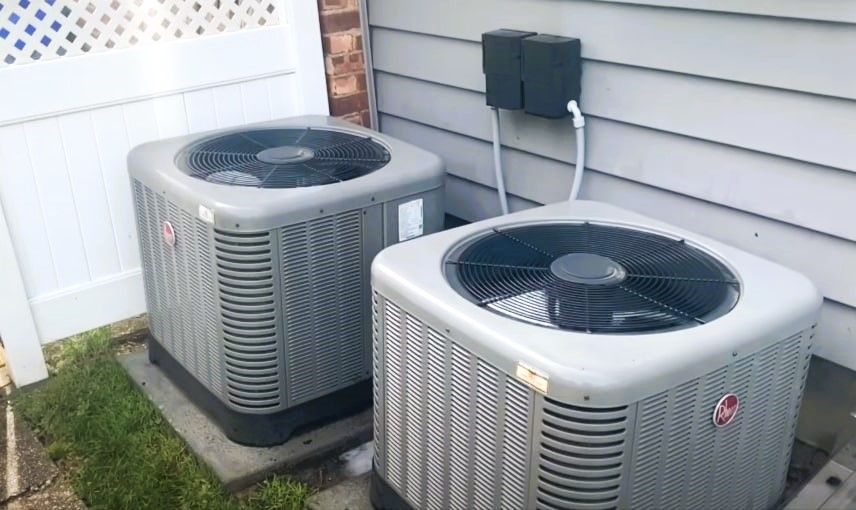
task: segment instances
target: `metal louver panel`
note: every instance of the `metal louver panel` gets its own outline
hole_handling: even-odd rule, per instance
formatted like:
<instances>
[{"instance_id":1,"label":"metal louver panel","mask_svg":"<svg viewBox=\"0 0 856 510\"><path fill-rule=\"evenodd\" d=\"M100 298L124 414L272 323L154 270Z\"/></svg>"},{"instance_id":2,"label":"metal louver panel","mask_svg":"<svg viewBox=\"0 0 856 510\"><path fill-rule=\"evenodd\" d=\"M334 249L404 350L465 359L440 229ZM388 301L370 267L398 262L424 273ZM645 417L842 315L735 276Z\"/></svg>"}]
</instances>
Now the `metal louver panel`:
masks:
<instances>
[{"instance_id":1,"label":"metal louver panel","mask_svg":"<svg viewBox=\"0 0 856 510\"><path fill-rule=\"evenodd\" d=\"M185 212L138 181L133 181L133 187L145 288L150 329L170 354L174 357L204 385L217 395L223 395L221 348L219 344L220 332L212 249L212 232L208 225ZM167 221L174 228L176 240L174 247L163 242L163 226Z\"/></svg>"},{"instance_id":2,"label":"metal louver panel","mask_svg":"<svg viewBox=\"0 0 856 510\"><path fill-rule=\"evenodd\" d=\"M277 409L281 404L281 341L279 326L279 295L274 263L275 237L271 232L240 233L215 230L216 261L226 374L226 391L229 402L247 412L266 412Z\"/></svg>"},{"instance_id":3,"label":"metal louver panel","mask_svg":"<svg viewBox=\"0 0 856 510\"><path fill-rule=\"evenodd\" d=\"M285 329L286 372L289 405L304 402L346 387L367 377L371 369L367 351L369 341L367 323L369 311L368 281L364 266L362 211L355 210L281 228L281 268L282 306Z\"/></svg>"},{"instance_id":4,"label":"metal louver panel","mask_svg":"<svg viewBox=\"0 0 856 510\"><path fill-rule=\"evenodd\" d=\"M445 431L448 422L444 398L440 397L447 387L446 376L446 339L434 330L429 328L427 334L428 354L426 360L428 390L430 398L427 404L427 417L426 422L430 431ZM433 509L443 508L446 496L445 483L448 458L447 454L448 444L445 436L435 433L428 433L426 447L426 507Z\"/></svg>"},{"instance_id":5,"label":"metal louver panel","mask_svg":"<svg viewBox=\"0 0 856 510\"><path fill-rule=\"evenodd\" d=\"M598 510L617 508L624 479L628 433L632 426L632 406L601 408L580 407L563 403L544 397L538 452L537 492L535 506L542 509L573 509Z\"/></svg>"},{"instance_id":6,"label":"metal louver panel","mask_svg":"<svg viewBox=\"0 0 856 510\"><path fill-rule=\"evenodd\" d=\"M533 395L530 390L483 361L447 337L424 324L421 320L390 301L380 298L375 313L380 323L377 349L384 353L374 380L381 381L377 396L383 400L383 413L375 418L381 424L376 430L376 451L384 460L378 467L397 492L416 508L436 509L455 508L481 509L522 507L527 500L529 452Z\"/></svg>"},{"instance_id":7,"label":"metal louver panel","mask_svg":"<svg viewBox=\"0 0 856 510\"><path fill-rule=\"evenodd\" d=\"M713 371L638 402L610 407L579 406L536 394L396 304L376 294L375 397L383 405L375 412L377 472L415 509L534 508L549 510L581 510L689 508L724 509L741 508L761 509L773 507L782 493L811 352L814 328L789 337ZM727 392L739 395L741 407L730 424L719 429L712 423L715 405Z\"/></svg>"},{"instance_id":8,"label":"metal louver panel","mask_svg":"<svg viewBox=\"0 0 856 510\"><path fill-rule=\"evenodd\" d=\"M402 364L405 339L402 333L402 312L400 308L390 302L386 302L383 307L384 324L383 328L385 351L383 371L385 414L383 427L385 432L383 437L375 440L382 442L386 453L386 473L390 482L397 488L403 488L403 472L402 449L403 427L403 409L405 404L404 385L405 375Z\"/></svg>"},{"instance_id":9,"label":"metal louver panel","mask_svg":"<svg viewBox=\"0 0 856 510\"><path fill-rule=\"evenodd\" d=\"M784 485L796 420L810 356L811 336L808 331L791 337L709 374L647 399L638 405L629 506L633 508L723 508L770 508L777 502ZM712 413L717 402L726 392L740 395L740 409L731 425L717 430L712 421Z\"/></svg>"},{"instance_id":10,"label":"metal louver panel","mask_svg":"<svg viewBox=\"0 0 856 510\"><path fill-rule=\"evenodd\" d=\"M372 382L373 400L373 427L375 438L373 444L375 452L374 457L374 462L377 469L383 471L385 463L385 458L382 441L378 438L384 437L383 420L385 405L385 401L383 397L383 372L382 368L384 363L382 344L382 328L383 320L380 314L380 297L376 292L372 292L372 364L373 378Z\"/></svg>"}]
</instances>

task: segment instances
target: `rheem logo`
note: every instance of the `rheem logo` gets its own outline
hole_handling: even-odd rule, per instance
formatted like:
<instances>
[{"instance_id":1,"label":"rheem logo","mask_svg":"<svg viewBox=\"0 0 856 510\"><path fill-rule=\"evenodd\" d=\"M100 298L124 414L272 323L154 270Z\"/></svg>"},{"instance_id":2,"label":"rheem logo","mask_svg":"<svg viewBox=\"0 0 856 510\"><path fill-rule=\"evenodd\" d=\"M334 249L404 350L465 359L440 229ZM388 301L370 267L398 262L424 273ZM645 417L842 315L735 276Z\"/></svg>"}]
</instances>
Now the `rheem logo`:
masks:
<instances>
[{"instance_id":1,"label":"rheem logo","mask_svg":"<svg viewBox=\"0 0 856 510\"><path fill-rule=\"evenodd\" d=\"M734 394L725 394L718 402L713 413L713 422L715 426L721 428L726 426L733 422L737 415L740 404L739 398Z\"/></svg>"},{"instance_id":2,"label":"rheem logo","mask_svg":"<svg viewBox=\"0 0 856 510\"><path fill-rule=\"evenodd\" d=\"M171 247L174 247L176 243L176 236L175 231L172 225L168 220L163 223L163 239L165 244Z\"/></svg>"}]
</instances>

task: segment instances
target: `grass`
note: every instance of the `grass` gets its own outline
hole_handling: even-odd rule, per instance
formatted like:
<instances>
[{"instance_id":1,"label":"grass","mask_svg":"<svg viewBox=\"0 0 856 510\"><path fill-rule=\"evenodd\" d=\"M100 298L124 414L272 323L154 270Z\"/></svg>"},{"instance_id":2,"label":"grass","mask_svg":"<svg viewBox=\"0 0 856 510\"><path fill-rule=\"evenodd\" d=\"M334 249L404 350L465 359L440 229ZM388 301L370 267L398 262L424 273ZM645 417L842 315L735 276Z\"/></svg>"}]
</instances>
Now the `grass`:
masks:
<instances>
[{"instance_id":1,"label":"grass","mask_svg":"<svg viewBox=\"0 0 856 510\"><path fill-rule=\"evenodd\" d=\"M282 478L274 478L260 485L252 495L240 500L229 496L210 471L198 462L148 399L136 389L114 357L114 347L107 330L100 330L64 343L53 358L52 377L36 390L19 393L15 401L16 411L44 438L49 454L69 471L74 490L91 509L130 509L295 510L303 508L311 490L308 486Z\"/></svg>"}]
</instances>

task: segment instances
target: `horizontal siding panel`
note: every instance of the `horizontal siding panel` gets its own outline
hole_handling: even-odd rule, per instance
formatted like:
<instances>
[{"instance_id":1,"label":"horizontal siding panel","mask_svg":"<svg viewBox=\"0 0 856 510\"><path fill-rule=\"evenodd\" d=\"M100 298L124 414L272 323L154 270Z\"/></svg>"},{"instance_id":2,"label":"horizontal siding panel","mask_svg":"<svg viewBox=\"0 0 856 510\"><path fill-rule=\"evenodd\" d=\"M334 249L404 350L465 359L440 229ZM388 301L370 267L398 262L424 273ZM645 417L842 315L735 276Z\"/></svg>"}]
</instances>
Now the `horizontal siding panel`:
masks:
<instances>
[{"instance_id":1,"label":"horizontal siding panel","mask_svg":"<svg viewBox=\"0 0 856 510\"><path fill-rule=\"evenodd\" d=\"M586 0L470 0L463 2L452 0L370 0L369 18L371 25L475 41L479 41L481 33L501 27L531 30L581 38L584 58L735 81L847 98L856 98L856 90L851 85L856 79L856 66L841 64L851 61L852 48L856 47L856 31L846 24L740 15L692 10L655 8L649 6Z\"/></svg>"},{"instance_id":2,"label":"horizontal siding panel","mask_svg":"<svg viewBox=\"0 0 856 510\"><path fill-rule=\"evenodd\" d=\"M499 215L501 212L495 189L449 174L446 179L446 190L447 214L469 221L474 221ZM509 208L511 212L523 210L540 205L539 203L510 194L508 198Z\"/></svg>"},{"instance_id":3,"label":"horizontal siding panel","mask_svg":"<svg viewBox=\"0 0 856 510\"><path fill-rule=\"evenodd\" d=\"M449 174L496 189L496 184L491 143L386 114L381 114L380 119L383 131L398 138L418 145L441 156ZM511 194L526 198L536 203L552 203L568 198L573 178L573 165L525 152L505 148L502 154L507 191ZM495 190L491 200L499 204Z\"/></svg>"},{"instance_id":4,"label":"horizontal siding panel","mask_svg":"<svg viewBox=\"0 0 856 510\"><path fill-rule=\"evenodd\" d=\"M590 90L602 90L604 94L591 94L583 104L596 116L614 119L832 167L856 171L856 165L850 149L856 130L856 102L852 101L686 76L615 65L590 66L587 81Z\"/></svg>"},{"instance_id":5,"label":"horizontal siding panel","mask_svg":"<svg viewBox=\"0 0 856 510\"><path fill-rule=\"evenodd\" d=\"M839 303L831 302L827 300L823 306L817 332L818 341L816 355L831 360L852 370L856 370L856 350L854 346L856 342L856 309Z\"/></svg>"},{"instance_id":6,"label":"horizontal siding panel","mask_svg":"<svg viewBox=\"0 0 856 510\"><path fill-rule=\"evenodd\" d=\"M742 212L713 203L697 200L664 190L613 177L600 179L604 174L592 172L582 191L582 196L619 205L713 238L792 268L810 277L818 286L826 297L851 306L856 305L856 273L852 270L856 265L856 243L851 242Z\"/></svg>"},{"instance_id":7,"label":"horizontal siding panel","mask_svg":"<svg viewBox=\"0 0 856 510\"><path fill-rule=\"evenodd\" d=\"M590 118L587 123L587 166L603 172L699 198L851 240L856 240L856 224L849 220L856 215L856 175L850 172L824 167L600 118ZM490 118L482 94L378 72L377 81L380 111L483 140L490 140ZM505 145L566 162L575 161L575 150L571 122L542 119L517 112L504 112L503 137ZM542 187L541 183L533 182L531 186ZM430 96L431 101L418 100Z\"/></svg>"},{"instance_id":8,"label":"horizontal siding panel","mask_svg":"<svg viewBox=\"0 0 856 510\"><path fill-rule=\"evenodd\" d=\"M371 31L372 55L372 63L375 70L430 81L481 92L485 91L485 79L481 63L482 51L480 42L442 37L432 35L373 27ZM413 58L413 55L434 55L437 58ZM583 93L588 92L584 86ZM584 61L586 66L590 61Z\"/></svg>"},{"instance_id":9,"label":"horizontal siding panel","mask_svg":"<svg viewBox=\"0 0 856 510\"><path fill-rule=\"evenodd\" d=\"M810 6L804 0L654 0L600 0L607 2L632 4L648 6L681 8L697 10L779 17L847 23L856 23L856 5L848 0L811 0Z\"/></svg>"},{"instance_id":10,"label":"horizontal siding panel","mask_svg":"<svg viewBox=\"0 0 856 510\"><path fill-rule=\"evenodd\" d=\"M856 267L856 243L757 216L726 207L595 171L588 171L581 194L583 198L605 201L633 209L642 213L725 242L795 269L811 277L829 299L856 306L856 272L847 269ZM491 145L486 142L384 116L381 121L384 132L419 145L443 158L450 174L487 187L494 186ZM572 176L572 166L529 153L506 149L504 153L504 167L509 192L533 203L552 203L566 198ZM464 219L481 219L495 215L498 208L495 191L490 197L464 205L468 208L483 207L482 213ZM824 254L824 264L817 264L817 253ZM458 200L452 195L447 200L451 207Z\"/></svg>"},{"instance_id":11,"label":"horizontal siding panel","mask_svg":"<svg viewBox=\"0 0 856 510\"><path fill-rule=\"evenodd\" d=\"M715 80L608 63L587 61L583 68L582 108L586 114L639 125L818 164L856 171L856 159L852 158L850 147L856 127L856 102ZM481 70L481 51L478 43L379 29L374 29L374 69L398 75L479 91L484 91L484 80ZM432 55L432 59L413 59L406 56L422 53ZM428 106L434 106L436 101L426 101Z\"/></svg>"}]
</instances>

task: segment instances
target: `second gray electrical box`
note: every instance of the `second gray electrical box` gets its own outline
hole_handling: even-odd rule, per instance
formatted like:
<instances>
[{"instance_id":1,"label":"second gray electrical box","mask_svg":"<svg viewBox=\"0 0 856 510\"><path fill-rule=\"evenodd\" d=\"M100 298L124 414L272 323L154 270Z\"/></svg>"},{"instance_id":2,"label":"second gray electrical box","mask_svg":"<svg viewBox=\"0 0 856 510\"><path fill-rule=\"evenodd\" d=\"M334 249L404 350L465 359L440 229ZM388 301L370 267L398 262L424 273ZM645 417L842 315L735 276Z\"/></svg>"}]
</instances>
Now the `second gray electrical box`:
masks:
<instances>
[{"instance_id":1,"label":"second gray electrical box","mask_svg":"<svg viewBox=\"0 0 856 510\"><path fill-rule=\"evenodd\" d=\"M560 118L568 115L567 103L572 100L579 101L581 89L581 44L579 39L542 34L525 38L522 42L523 58L523 83L525 111L531 114L551 118Z\"/></svg>"}]
</instances>

